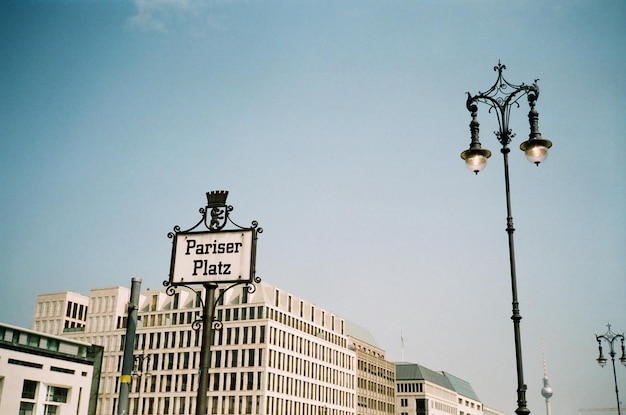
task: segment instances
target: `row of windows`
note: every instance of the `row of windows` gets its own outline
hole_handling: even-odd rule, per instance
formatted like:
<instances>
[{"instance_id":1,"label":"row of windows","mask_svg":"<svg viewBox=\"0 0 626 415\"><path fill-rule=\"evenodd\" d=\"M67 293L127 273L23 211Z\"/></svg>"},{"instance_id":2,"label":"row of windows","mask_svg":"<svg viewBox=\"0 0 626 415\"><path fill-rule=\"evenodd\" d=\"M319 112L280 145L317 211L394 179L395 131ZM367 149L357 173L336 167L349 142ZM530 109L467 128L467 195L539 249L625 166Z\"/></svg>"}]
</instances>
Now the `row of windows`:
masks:
<instances>
[{"instance_id":1,"label":"row of windows","mask_svg":"<svg viewBox=\"0 0 626 415\"><path fill-rule=\"evenodd\" d=\"M82 323L73 321L65 320L64 323L64 332L77 331L84 331L85 327L85 323Z\"/></svg>"},{"instance_id":2,"label":"row of windows","mask_svg":"<svg viewBox=\"0 0 626 415\"><path fill-rule=\"evenodd\" d=\"M377 400L372 398L368 398L364 396L359 396L358 399L358 403L357 403L360 408L369 408L370 410L374 410L389 414L395 414L395 406L393 403Z\"/></svg>"},{"instance_id":3,"label":"row of windows","mask_svg":"<svg viewBox=\"0 0 626 415\"><path fill-rule=\"evenodd\" d=\"M217 368L224 367L228 368L244 367L263 366L263 353L264 349L235 349L233 350L225 350L223 351L219 350L211 351L211 367Z\"/></svg>"},{"instance_id":4,"label":"row of windows","mask_svg":"<svg viewBox=\"0 0 626 415\"><path fill-rule=\"evenodd\" d=\"M267 396L266 413L268 415L350 415L354 414L354 409L347 409L349 410L333 408L325 404L311 403L303 402L299 400L286 399L272 396Z\"/></svg>"},{"instance_id":5,"label":"row of windows","mask_svg":"<svg viewBox=\"0 0 626 415\"><path fill-rule=\"evenodd\" d=\"M333 349L318 343L284 331L271 326L269 343L293 352L307 356L312 358L321 360L333 365L352 370L352 365L353 357L344 352Z\"/></svg>"},{"instance_id":6,"label":"row of windows","mask_svg":"<svg viewBox=\"0 0 626 415\"><path fill-rule=\"evenodd\" d=\"M279 310L275 310L272 308L268 308L267 312L268 318L307 334L318 337L344 348L347 347L347 342L345 338L334 333L289 315ZM322 311L322 316L325 314Z\"/></svg>"},{"instance_id":7,"label":"row of windows","mask_svg":"<svg viewBox=\"0 0 626 415\"><path fill-rule=\"evenodd\" d=\"M11 343L56 352L61 352L65 354L69 354L80 357L86 357L87 353L87 349L84 345L79 345L65 341L52 338L46 336L28 332L24 332L5 327L0 326L0 341L11 342Z\"/></svg>"},{"instance_id":8,"label":"row of windows","mask_svg":"<svg viewBox=\"0 0 626 415\"><path fill-rule=\"evenodd\" d=\"M343 372L334 368L315 363L307 359L303 359L297 356L290 355L276 350L269 350L269 358L268 367L281 370L298 375L300 374L311 379L331 383L338 386L344 386L349 388L353 388L353 383L354 376L350 373Z\"/></svg>"},{"instance_id":9,"label":"row of windows","mask_svg":"<svg viewBox=\"0 0 626 415\"><path fill-rule=\"evenodd\" d=\"M473 402L466 400L461 399L463 398L458 398L458 401L459 405L462 405L464 401L466 407L477 408L479 411L481 406L480 404L476 404Z\"/></svg>"},{"instance_id":10,"label":"row of windows","mask_svg":"<svg viewBox=\"0 0 626 415\"><path fill-rule=\"evenodd\" d=\"M297 398L301 398L329 404L344 406L353 406L354 394L343 390L340 390L335 387L330 387L291 377L273 373L268 373L268 391L285 394Z\"/></svg>"},{"instance_id":11,"label":"row of windows","mask_svg":"<svg viewBox=\"0 0 626 415\"><path fill-rule=\"evenodd\" d=\"M232 372L228 373L215 373L209 377L209 382L208 389L214 391L233 391L256 390L262 390L262 372Z\"/></svg>"},{"instance_id":12,"label":"row of windows","mask_svg":"<svg viewBox=\"0 0 626 415\"><path fill-rule=\"evenodd\" d=\"M139 376L134 376L133 382L131 386L131 390L136 393L161 392L193 392L194 388L196 376L195 372L190 374L168 375L154 375L150 376L146 374ZM119 377L116 386L116 393L118 392L119 384Z\"/></svg>"},{"instance_id":13,"label":"row of windows","mask_svg":"<svg viewBox=\"0 0 626 415\"><path fill-rule=\"evenodd\" d=\"M423 383L418 383L412 382L414 383L398 383L397 386L397 391L400 393L423 393Z\"/></svg>"},{"instance_id":14,"label":"row of windows","mask_svg":"<svg viewBox=\"0 0 626 415\"><path fill-rule=\"evenodd\" d=\"M150 314L143 314L138 317L143 327L155 327L190 324L199 319L201 309L195 311L177 312L162 312ZM218 321L226 322L233 321L241 321L263 319L264 306L251 306L249 307L231 307L223 309L221 308L216 310L216 317ZM127 320L127 316L118 316L117 321L117 328L120 329L126 328Z\"/></svg>"},{"instance_id":15,"label":"row of windows","mask_svg":"<svg viewBox=\"0 0 626 415\"><path fill-rule=\"evenodd\" d=\"M361 389L366 390L373 393L376 393L390 397L394 397L394 388L392 387L386 386L378 382L371 381L360 377L358 379L358 387Z\"/></svg>"},{"instance_id":16,"label":"row of windows","mask_svg":"<svg viewBox=\"0 0 626 415\"><path fill-rule=\"evenodd\" d=\"M171 375L136 376L131 387L131 391L138 394L147 393L194 392L197 385L197 376L196 372L191 374ZM235 372L217 373L209 374L208 391L239 391L262 390L262 372L257 372L249 371L247 372ZM116 380L116 386L115 393L119 393L119 376Z\"/></svg>"},{"instance_id":17,"label":"row of windows","mask_svg":"<svg viewBox=\"0 0 626 415\"><path fill-rule=\"evenodd\" d=\"M98 297L90 297L89 301L92 306L92 313L102 313L113 312L116 304L117 296L102 296Z\"/></svg>"},{"instance_id":18,"label":"row of windows","mask_svg":"<svg viewBox=\"0 0 626 415\"><path fill-rule=\"evenodd\" d=\"M180 370L192 369L199 366L199 352L179 352L136 356L132 374L137 380L132 387L137 392L152 392L179 392L193 391L193 387L187 387L188 379L190 379L192 386L195 382L195 374L191 374L189 378L187 374L158 374L153 372L157 371ZM263 367L263 349L238 349L236 350L216 350L210 352L211 368ZM118 356L117 373L121 372L122 364L122 356ZM115 391L117 392L119 387L119 378L116 377Z\"/></svg>"},{"instance_id":19,"label":"row of windows","mask_svg":"<svg viewBox=\"0 0 626 415\"><path fill-rule=\"evenodd\" d=\"M42 403L44 407L43 415L56 415L60 413L59 404L67 403L70 389L57 386L46 385L45 394L45 401ZM27 379L23 381L23 386L21 396L22 401L20 403L19 415L33 415L39 403L37 401L38 390L40 386L40 383L36 381Z\"/></svg>"},{"instance_id":20,"label":"row of windows","mask_svg":"<svg viewBox=\"0 0 626 415\"><path fill-rule=\"evenodd\" d=\"M146 414L152 414L156 413L165 415L182 414L195 414L196 397L166 397L145 397L141 398L137 397L130 399L129 413L133 415ZM208 396L208 414L260 414L261 396L249 395L243 395L239 396ZM112 415L117 414L116 409L117 400L115 399L112 406Z\"/></svg>"},{"instance_id":21,"label":"row of windows","mask_svg":"<svg viewBox=\"0 0 626 415\"><path fill-rule=\"evenodd\" d=\"M437 410L456 415L457 412L456 407L436 400L430 400L430 407ZM423 415L427 413L428 405L428 400L424 399L415 399L416 407L416 413ZM409 398L401 398L400 401L400 407L408 407Z\"/></svg>"},{"instance_id":22,"label":"row of windows","mask_svg":"<svg viewBox=\"0 0 626 415\"><path fill-rule=\"evenodd\" d=\"M175 331L141 333L136 336L134 350L155 350L181 348L200 347L201 333L196 331L187 330ZM212 331L212 346L257 344L257 342L261 344L265 343L265 326L247 326L243 327L229 327L225 329L215 330ZM119 351L124 351L125 335L121 335Z\"/></svg>"},{"instance_id":23,"label":"row of windows","mask_svg":"<svg viewBox=\"0 0 626 415\"><path fill-rule=\"evenodd\" d=\"M369 374L386 380L392 383L395 383L395 370L390 370L377 364L369 362L359 359L357 363L358 370L369 373Z\"/></svg>"},{"instance_id":24,"label":"row of windows","mask_svg":"<svg viewBox=\"0 0 626 415\"><path fill-rule=\"evenodd\" d=\"M69 318L76 319L83 321L86 321L87 315L87 311L88 307L82 304L80 304L70 301L67 302L66 312L65 316Z\"/></svg>"}]
</instances>

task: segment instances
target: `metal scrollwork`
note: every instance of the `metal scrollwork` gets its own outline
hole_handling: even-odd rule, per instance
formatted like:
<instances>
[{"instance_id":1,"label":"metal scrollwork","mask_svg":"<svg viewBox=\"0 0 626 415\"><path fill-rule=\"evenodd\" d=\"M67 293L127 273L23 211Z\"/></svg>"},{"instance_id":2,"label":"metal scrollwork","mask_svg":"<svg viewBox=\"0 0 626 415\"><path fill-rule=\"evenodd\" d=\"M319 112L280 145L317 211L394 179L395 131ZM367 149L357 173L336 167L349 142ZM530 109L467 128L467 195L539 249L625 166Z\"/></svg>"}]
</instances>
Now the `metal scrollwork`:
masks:
<instances>
[{"instance_id":1,"label":"metal scrollwork","mask_svg":"<svg viewBox=\"0 0 626 415\"><path fill-rule=\"evenodd\" d=\"M499 142L504 146L509 144L514 135L509 127L510 111L513 106L520 107L519 100L527 94L530 105L533 106L539 94L539 90L536 79L532 86L523 83L518 85L511 83L504 78L503 71L507 67L499 62L493 69L498 72L498 77L494 84L487 90L472 96L468 91L466 105L467 109L474 115L478 109L476 103L479 102L489 106L488 112L494 111L498 119L499 131L494 132Z\"/></svg>"},{"instance_id":2,"label":"metal scrollwork","mask_svg":"<svg viewBox=\"0 0 626 415\"><path fill-rule=\"evenodd\" d=\"M166 235L170 239L175 239L178 233L185 233L193 231L202 224L210 232L219 232L229 223L241 230L254 230L254 238L263 231L256 220L253 220L248 228L240 226L231 219L230 214L234 209L233 206L225 204L228 195L228 191L214 191L206 193L207 201L207 205L198 209L201 216L200 220L193 226L185 231L181 231L181 227L177 225ZM245 290L250 294L256 291L256 284L261 283L261 278L253 274L252 281L246 280L238 281L230 285L225 289L221 290L217 298L211 311L212 315L215 316L215 310L218 304L223 301L224 293L238 285L243 285ZM195 293L202 303L202 307L204 310L204 301L195 289L187 285L178 283L173 284L170 280L166 280L162 282L166 289L166 293L169 297L175 295L177 287L184 287ZM203 316L198 316L191 324L192 328L197 331L200 330L203 324ZM221 330L223 326L222 322L214 317L211 324L213 329L217 330Z\"/></svg>"},{"instance_id":3,"label":"metal scrollwork","mask_svg":"<svg viewBox=\"0 0 626 415\"><path fill-rule=\"evenodd\" d=\"M222 321L217 319L218 318L214 318L212 324L212 328L215 330L222 330L223 328L223 323Z\"/></svg>"},{"instance_id":4,"label":"metal scrollwork","mask_svg":"<svg viewBox=\"0 0 626 415\"><path fill-rule=\"evenodd\" d=\"M197 317L191 324L192 329L197 332L202 328L202 316L197 316Z\"/></svg>"}]
</instances>

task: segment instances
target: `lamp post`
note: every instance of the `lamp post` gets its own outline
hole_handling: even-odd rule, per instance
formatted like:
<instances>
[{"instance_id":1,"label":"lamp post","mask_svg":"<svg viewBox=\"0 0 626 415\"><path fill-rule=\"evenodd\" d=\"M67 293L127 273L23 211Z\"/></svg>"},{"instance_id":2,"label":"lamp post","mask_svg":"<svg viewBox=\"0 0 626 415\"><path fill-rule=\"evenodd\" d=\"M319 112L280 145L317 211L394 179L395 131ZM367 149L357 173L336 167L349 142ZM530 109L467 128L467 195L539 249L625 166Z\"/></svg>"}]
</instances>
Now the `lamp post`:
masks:
<instances>
[{"instance_id":1,"label":"lamp post","mask_svg":"<svg viewBox=\"0 0 626 415\"><path fill-rule=\"evenodd\" d=\"M150 355L147 355L142 352L142 354L134 356L134 365L135 369L132 374L137 377L138 381L138 386L137 390L138 394L137 403L137 408L135 408L135 412L139 414L143 414L143 405L141 401L141 390L143 386L142 383L143 375L150 376L149 369L149 364L151 357ZM144 362L147 367L144 374Z\"/></svg>"},{"instance_id":2,"label":"lamp post","mask_svg":"<svg viewBox=\"0 0 626 415\"><path fill-rule=\"evenodd\" d=\"M621 343L621 351L622 355L619 359L622 364L626 366L626 355L624 343L624 334L616 334L611 331L611 325L607 324L608 331L602 335L596 335L596 339L598 343L599 352L599 356L596 360L601 367L605 367L607 360L603 355L602 344L602 340L606 341L609 346L609 355L612 361L613 373L617 403L618 415L621 415L620 401L619 396L615 365L615 356L616 354L614 344L618 339Z\"/></svg>"},{"instance_id":3,"label":"lamp post","mask_svg":"<svg viewBox=\"0 0 626 415\"><path fill-rule=\"evenodd\" d=\"M491 88L484 92L480 92L473 96L468 92L466 106L471 115L472 119L469 125L471 134L471 141L469 149L461 153L461 157L471 171L477 174L485 167L487 160L491 155L490 151L482 148L479 139L479 124L477 120L478 103L486 104L489 108L489 112L496 112L499 128L495 133L496 137L500 143L504 161L504 169L507 212L507 225L510 271L512 290L512 317L514 328L515 348L517 372L517 415L526 415L530 413L525 396L527 388L524 384L520 327L521 318L518 300L514 248L514 230L511 206L509 176L508 155L510 151L509 144L515 135L509 127L510 111L513 106L520 107L519 100L526 95L530 108L528 116L530 127L529 139L520 145L520 149L524 151L528 160L538 165L546 159L548 150L552 144L549 140L543 139L538 129L538 113L534 107L539 94L537 80L531 85L520 84L516 85L505 80L502 73L506 67L499 62L493 69L498 72L498 78Z\"/></svg>"}]
</instances>

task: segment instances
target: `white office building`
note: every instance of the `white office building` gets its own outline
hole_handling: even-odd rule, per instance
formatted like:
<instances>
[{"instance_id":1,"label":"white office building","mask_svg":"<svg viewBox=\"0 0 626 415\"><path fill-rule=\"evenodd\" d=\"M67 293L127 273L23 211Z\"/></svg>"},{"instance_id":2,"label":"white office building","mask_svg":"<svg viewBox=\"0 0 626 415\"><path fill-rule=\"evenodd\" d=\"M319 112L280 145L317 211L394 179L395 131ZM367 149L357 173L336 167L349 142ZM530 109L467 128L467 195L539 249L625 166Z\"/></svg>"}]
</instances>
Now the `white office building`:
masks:
<instances>
[{"instance_id":1,"label":"white office building","mask_svg":"<svg viewBox=\"0 0 626 415\"><path fill-rule=\"evenodd\" d=\"M369 338L359 339L361 331L350 332L343 318L262 281L251 294L242 286L219 292L215 317L224 324L220 330L215 330L211 350L211 364L209 372L208 414L309 415L394 414L394 369L392 364L385 363L384 354ZM135 369L130 390L129 414L134 415L144 414L163 415L195 414L200 348L200 335L191 325L201 314L204 293L199 294L181 287L174 296L168 296L165 290L145 290L141 292L138 313L140 319L135 342ZM34 328L104 346L104 357L98 405L98 415L116 414L130 288L114 287L91 290L89 297L77 298L70 292L66 301L58 294L43 294L38 296ZM62 304L65 314L69 303L88 305L84 327L72 327L59 323L53 324L44 310L53 309L52 303ZM358 388L357 376L368 373L365 388ZM367 406L357 405L357 388L363 396L360 402L367 402ZM357 353L365 366L358 370Z\"/></svg>"},{"instance_id":2,"label":"white office building","mask_svg":"<svg viewBox=\"0 0 626 415\"><path fill-rule=\"evenodd\" d=\"M0 323L0 414L31 415L94 415L96 410L97 394L103 348L86 343Z\"/></svg>"},{"instance_id":3,"label":"white office building","mask_svg":"<svg viewBox=\"0 0 626 415\"><path fill-rule=\"evenodd\" d=\"M396 364L396 400L397 414L403 415L484 415L482 403L469 383L447 372L436 372L418 364L404 362Z\"/></svg>"}]
</instances>

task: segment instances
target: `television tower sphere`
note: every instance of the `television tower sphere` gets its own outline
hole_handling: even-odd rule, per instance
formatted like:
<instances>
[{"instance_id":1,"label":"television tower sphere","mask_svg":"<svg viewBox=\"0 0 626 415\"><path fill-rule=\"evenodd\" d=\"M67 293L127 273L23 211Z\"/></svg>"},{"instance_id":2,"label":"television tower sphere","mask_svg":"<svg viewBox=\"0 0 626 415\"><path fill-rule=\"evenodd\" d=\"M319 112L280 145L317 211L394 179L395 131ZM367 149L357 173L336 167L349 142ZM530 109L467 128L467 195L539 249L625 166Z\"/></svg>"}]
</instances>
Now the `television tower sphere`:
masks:
<instances>
[{"instance_id":1,"label":"television tower sphere","mask_svg":"<svg viewBox=\"0 0 626 415\"><path fill-rule=\"evenodd\" d=\"M544 385L541 391L542 396L546 399L549 399L553 394L552 388L549 385L547 377L542 380L544 381Z\"/></svg>"}]
</instances>

